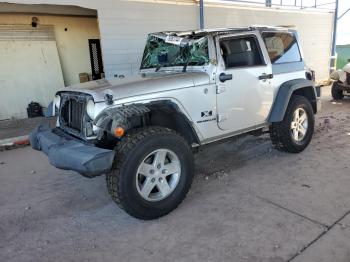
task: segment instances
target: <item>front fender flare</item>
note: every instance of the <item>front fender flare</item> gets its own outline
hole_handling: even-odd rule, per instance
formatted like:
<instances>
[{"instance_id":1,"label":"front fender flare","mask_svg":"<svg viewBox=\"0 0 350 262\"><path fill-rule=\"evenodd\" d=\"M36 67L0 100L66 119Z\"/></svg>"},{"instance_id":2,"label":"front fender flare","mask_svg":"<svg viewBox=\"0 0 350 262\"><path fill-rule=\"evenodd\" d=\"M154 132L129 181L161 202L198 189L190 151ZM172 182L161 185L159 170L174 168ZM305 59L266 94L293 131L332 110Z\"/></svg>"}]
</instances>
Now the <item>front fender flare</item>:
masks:
<instances>
[{"instance_id":1,"label":"front fender flare","mask_svg":"<svg viewBox=\"0 0 350 262\"><path fill-rule=\"evenodd\" d=\"M127 130L131 128L129 119L136 116L142 116L149 112L150 112L149 108L142 104L129 104L131 105L126 105L118 107L114 107L108 108L101 112L95 119L93 124L99 128L112 134L115 127L122 127ZM98 137L101 138L101 132Z\"/></svg>"},{"instance_id":2,"label":"front fender flare","mask_svg":"<svg viewBox=\"0 0 350 262\"><path fill-rule=\"evenodd\" d=\"M97 135L97 139L99 140L103 139L104 131L114 136L113 131L116 127L121 127L127 130L135 128L135 122L131 120L135 117L143 120L137 126L152 125L157 125L172 128L184 136L189 142L198 144L200 140L198 136L199 134L195 128L192 121L187 116L177 103L169 99L161 100L149 101L142 103L140 101L133 104L123 105L116 107L105 108L95 119L93 124L100 129ZM169 114L175 122L169 123L156 122L148 117L154 112ZM180 122L176 122L177 119Z\"/></svg>"}]
</instances>

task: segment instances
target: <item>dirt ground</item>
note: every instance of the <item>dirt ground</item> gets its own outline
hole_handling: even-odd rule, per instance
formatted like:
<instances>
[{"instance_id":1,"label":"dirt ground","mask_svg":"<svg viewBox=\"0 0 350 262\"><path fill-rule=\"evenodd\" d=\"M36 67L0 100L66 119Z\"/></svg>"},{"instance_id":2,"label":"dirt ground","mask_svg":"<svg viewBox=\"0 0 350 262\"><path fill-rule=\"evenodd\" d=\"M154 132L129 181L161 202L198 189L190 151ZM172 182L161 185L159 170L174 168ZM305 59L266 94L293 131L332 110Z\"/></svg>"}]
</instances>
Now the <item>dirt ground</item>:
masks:
<instances>
[{"instance_id":1,"label":"dirt ground","mask_svg":"<svg viewBox=\"0 0 350 262\"><path fill-rule=\"evenodd\" d=\"M90 180L72 172L62 171L49 166L46 156L27 147L9 151L0 152L0 261L118 261L267 261L325 261L350 261L350 99L337 103L331 102L328 88L323 88L323 110L317 115L316 132L310 145L302 154L288 154L273 150L268 136L254 137L250 136L206 147L196 157L196 178L188 196L179 208L167 216L157 220L145 222L130 217L116 206L107 194L104 176Z\"/></svg>"}]
</instances>

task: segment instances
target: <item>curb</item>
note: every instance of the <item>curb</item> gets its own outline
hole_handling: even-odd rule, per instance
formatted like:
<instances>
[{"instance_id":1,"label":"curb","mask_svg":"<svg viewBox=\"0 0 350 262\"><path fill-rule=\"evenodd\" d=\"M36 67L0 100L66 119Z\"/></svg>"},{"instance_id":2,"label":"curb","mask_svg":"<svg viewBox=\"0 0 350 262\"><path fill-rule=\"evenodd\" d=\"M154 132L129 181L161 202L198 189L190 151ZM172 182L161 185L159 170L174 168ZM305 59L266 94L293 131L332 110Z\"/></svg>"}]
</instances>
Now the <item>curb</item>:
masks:
<instances>
[{"instance_id":1,"label":"curb","mask_svg":"<svg viewBox=\"0 0 350 262\"><path fill-rule=\"evenodd\" d=\"M0 140L0 151L3 151L17 148L25 146L27 146L30 144L29 139L29 135L25 135L27 136L22 136Z\"/></svg>"}]
</instances>

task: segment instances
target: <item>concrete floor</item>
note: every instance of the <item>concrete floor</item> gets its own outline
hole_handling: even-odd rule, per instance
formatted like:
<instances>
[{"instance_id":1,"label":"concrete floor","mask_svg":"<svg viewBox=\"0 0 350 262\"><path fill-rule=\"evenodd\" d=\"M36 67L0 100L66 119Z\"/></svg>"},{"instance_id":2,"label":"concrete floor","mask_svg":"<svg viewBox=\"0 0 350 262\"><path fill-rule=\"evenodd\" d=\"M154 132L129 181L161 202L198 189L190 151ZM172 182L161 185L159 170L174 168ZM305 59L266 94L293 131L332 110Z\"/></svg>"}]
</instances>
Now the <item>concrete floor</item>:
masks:
<instances>
[{"instance_id":1,"label":"concrete floor","mask_svg":"<svg viewBox=\"0 0 350 262\"><path fill-rule=\"evenodd\" d=\"M272 261L325 261L350 261L350 99L337 103L330 102L329 89L325 89L323 111L317 116L316 131L311 145L301 154L285 154L272 149L268 136L242 138L204 148L196 157L197 168L195 181L188 196L180 207L167 216L155 221L140 221L130 217L112 202L106 191L104 177L88 179L71 172L62 171L51 167L43 154L32 150L28 147L0 153L0 261L133 261Z\"/></svg>"}]
</instances>

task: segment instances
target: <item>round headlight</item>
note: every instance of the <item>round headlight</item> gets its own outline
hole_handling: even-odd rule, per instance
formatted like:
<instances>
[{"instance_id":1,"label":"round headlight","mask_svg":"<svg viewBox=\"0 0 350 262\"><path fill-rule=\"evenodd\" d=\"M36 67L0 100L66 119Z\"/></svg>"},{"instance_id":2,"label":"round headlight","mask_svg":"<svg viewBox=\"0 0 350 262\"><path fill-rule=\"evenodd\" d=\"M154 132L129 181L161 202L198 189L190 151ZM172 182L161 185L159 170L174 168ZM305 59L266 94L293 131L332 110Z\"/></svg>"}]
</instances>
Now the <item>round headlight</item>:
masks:
<instances>
[{"instance_id":1,"label":"round headlight","mask_svg":"<svg viewBox=\"0 0 350 262\"><path fill-rule=\"evenodd\" d=\"M61 100L61 97L59 95L55 95L54 100L55 101L53 101L56 108L59 109Z\"/></svg>"},{"instance_id":2,"label":"round headlight","mask_svg":"<svg viewBox=\"0 0 350 262\"><path fill-rule=\"evenodd\" d=\"M89 100L86 105L86 111L88 115L91 119L94 119L95 115L95 103L91 100Z\"/></svg>"}]
</instances>

